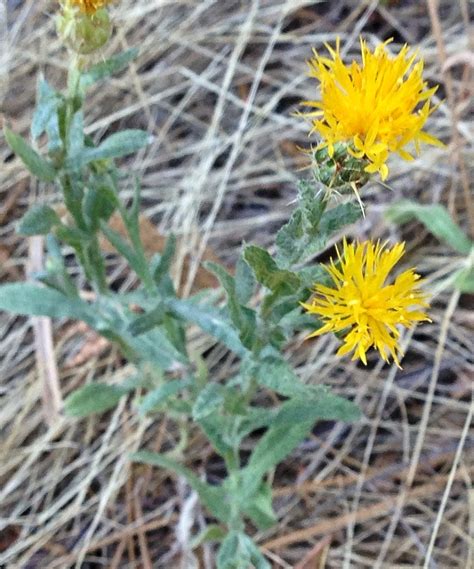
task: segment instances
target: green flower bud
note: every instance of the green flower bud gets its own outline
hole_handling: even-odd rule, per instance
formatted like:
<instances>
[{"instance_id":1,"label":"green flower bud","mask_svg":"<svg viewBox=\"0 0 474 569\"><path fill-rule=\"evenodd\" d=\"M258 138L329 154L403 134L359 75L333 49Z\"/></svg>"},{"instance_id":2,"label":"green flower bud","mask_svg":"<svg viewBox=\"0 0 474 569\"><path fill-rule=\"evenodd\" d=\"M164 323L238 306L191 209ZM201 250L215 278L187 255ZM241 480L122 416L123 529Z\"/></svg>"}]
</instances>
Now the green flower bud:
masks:
<instances>
[{"instance_id":1,"label":"green flower bud","mask_svg":"<svg viewBox=\"0 0 474 569\"><path fill-rule=\"evenodd\" d=\"M336 191L339 193L348 193L353 192L354 184L358 187L365 185L371 176L364 170L369 163L366 158L355 158L351 152L352 150L348 144L342 143L337 143L333 145L331 156L327 146L316 149L313 153L313 164L312 168L315 179L322 183L330 191Z\"/></svg>"},{"instance_id":2,"label":"green flower bud","mask_svg":"<svg viewBox=\"0 0 474 569\"><path fill-rule=\"evenodd\" d=\"M84 13L74 8L65 5L62 12L57 18L56 22L58 34L62 39L67 47L73 51L82 55L88 55L100 49L106 45L111 35L112 30L112 26L108 12L104 9L100 9L91 14Z\"/></svg>"}]
</instances>

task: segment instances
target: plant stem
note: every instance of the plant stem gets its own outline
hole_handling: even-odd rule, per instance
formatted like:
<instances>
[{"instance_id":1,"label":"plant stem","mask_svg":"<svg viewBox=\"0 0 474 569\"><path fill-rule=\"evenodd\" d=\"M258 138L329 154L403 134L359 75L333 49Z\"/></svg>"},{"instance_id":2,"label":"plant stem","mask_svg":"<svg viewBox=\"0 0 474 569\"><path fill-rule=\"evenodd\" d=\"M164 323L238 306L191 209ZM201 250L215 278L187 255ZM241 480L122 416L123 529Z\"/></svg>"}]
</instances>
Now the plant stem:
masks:
<instances>
[{"instance_id":1,"label":"plant stem","mask_svg":"<svg viewBox=\"0 0 474 569\"><path fill-rule=\"evenodd\" d=\"M81 242L76 249L88 279L92 282L94 288L97 293L108 294L105 265L96 232L85 241ZM74 114L81 108L83 101L79 90L81 73L80 72L80 58L74 54L71 58L71 63L68 74L67 83L67 98L64 134L64 146L66 150L66 160L69 150L69 135ZM89 236L90 230L83 214L82 204L84 192L81 187L77 187L69 174L65 174L60 181L66 207L71 214L78 229L82 231Z\"/></svg>"}]
</instances>

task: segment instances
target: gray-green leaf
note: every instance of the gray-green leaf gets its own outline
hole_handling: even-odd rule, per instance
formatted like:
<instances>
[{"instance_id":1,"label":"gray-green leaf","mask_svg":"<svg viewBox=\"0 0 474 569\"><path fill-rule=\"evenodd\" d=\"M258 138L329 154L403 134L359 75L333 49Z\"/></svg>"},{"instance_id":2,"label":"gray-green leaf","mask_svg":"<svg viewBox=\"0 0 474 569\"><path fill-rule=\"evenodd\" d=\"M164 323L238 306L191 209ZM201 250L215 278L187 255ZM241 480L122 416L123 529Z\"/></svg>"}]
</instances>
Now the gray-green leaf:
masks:
<instances>
[{"instance_id":1,"label":"gray-green leaf","mask_svg":"<svg viewBox=\"0 0 474 569\"><path fill-rule=\"evenodd\" d=\"M17 314L28 316L46 316L54 318L70 318L84 321L93 327L96 327L98 318L95 310L93 306L77 298L71 298L56 290L32 283L13 283L0 286L0 310L4 310Z\"/></svg>"},{"instance_id":2,"label":"gray-green leaf","mask_svg":"<svg viewBox=\"0 0 474 569\"><path fill-rule=\"evenodd\" d=\"M227 533L223 527L216 524L210 524L193 539L191 544L191 548L194 549L200 546L204 543L212 541L216 541L220 542L226 537Z\"/></svg>"},{"instance_id":3,"label":"gray-green leaf","mask_svg":"<svg viewBox=\"0 0 474 569\"><path fill-rule=\"evenodd\" d=\"M457 289L464 293L474 294L474 267L469 267L459 270L455 279L455 285Z\"/></svg>"},{"instance_id":4,"label":"gray-green leaf","mask_svg":"<svg viewBox=\"0 0 474 569\"><path fill-rule=\"evenodd\" d=\"M244 512L260 530L268 529L277 523L277 518L272 506L272 490L270 485L263 482L255 496L244 505L243 510Z\"/></svg>"},{"instance_id":5,"label":"gray-green leaf","mask_svg":"<svg viewBox=\"0 0 474 569\"><path fill-rule=\"evenodd\" d=\"M299 287L301 283L299 277L294 273L288 270L280 269L275 261L266 250L254 245L250 245L245 248L244 253L244 258L252 269L258 282L259 282L276 294L287 295L294 293Z\"/></svg>"},{"instance_id":6,"label":"gray-green leaf","mask_svg":"<svg viewBox=\"0 0 474 569\"><path fill-rule=\"evenodd\" d=\"M60 224L60 219L54 210L50 207L44 204L35 205L28 210L21 220L18 225L18 232L23 235L27 236L38 235L45 235L49 233L54 226Z\"/></svg>"},{"instance_id":7,"label":"gray-green leaf","mask_svg":"<svg viewBox=\"0 0 474 569\"><path fill-rule=\"evenodd\" d=\"M85 417L97 413L101 413L116 406L119 401L128 391L117 386L98 383L91 383L75 391L65 399L64 410L66 414L72 417Z\"/></svg>"},{"instance_id":8,"label":"gray-green leaf","mask_svg":"<svg viewBox=\"0 0 474 569\"><path fill-rule=\"evenodd\" d=\"M105 61L89 67L87 71L82 74L80 80L80 87L83 90L90 86L94 83L102 80L125 69L130 62L138 56L138 48L132 48L116 55Z\"/></svg>"},{"instance_id":9,"label":"gray-green leaf","mask_svg":"<svg viewBox=\"0 0 474 569\"><path fill-rule=\"evenodd\" d=\"M82 151L76 155L69 158L66 163L67 167L75 169L79 168L93 161L123 157L137 151L148 144L149 140L149 136L146 131L134 129L120 131L111 135L102 142L96 147L84 147Z\"/></svg>"},{"instance_id":10,"label":"gray-green leaf","mask_svg":"<svg viewBox=\"0 0 474 569\"><path fill-rule=\"evenodd\" d=\"M76 160L76 156L78 161L84 148L84 115L81 109L74 113L69 127L67 144L68 148L69 161Z\"/></svg>"},{"instance_id":11,"label":"gray-green leaf","mask_svg":"<svg viewBox=\"0 0 474 569\"><path fill-rule=\"evenodd\" d=\"M176 461L162 454L143 450L131 455L131 460L137 462L149 464L173 471L186 478L191 487L198 493L202 501L212 515L224 522L228 521L229 517L229 509L227 503L225 492L221 486L212 486L203 481L195 475L192 471Z\"/></svg>"},{"instance_id":12,"label":"gray-green leaf","mask_svg":"<svg viewBox=\"0 0 474 569\"><path fill-rule=\"evenodd\" d=\"M133 336L138 336L142 334L147 332L152 329L163 324L165 313L164 306L160 303L152 310L138 317L129 325L128 330Z\"/></svg>"},{"instance_id":13,"label":"gray-green leaf","mask_svg":"<svg viewBox=\"0 0 474 569\"><path fill-rule=\"evenodd\" d=\"M228 273L223 267L215 263L209 262L205 264L206 268L216 275L227 294L227 305L230 317L234 326L238 329L241 341L246 347L251 348L255 337L256 323L256 315L255 311L240 304L237 296L236 281L233 276Z\"/></svg>"},{"instance_id":14,"label":"gray-green leaf","mask_svg":"<svg viewBox=\"0 0 474 569\"><path fill-rule=\"evenodd\" d=\"M189 385L189 380L174 380L168 381L162 385L150 391L142 400L138 407L140 413L143 414L154 410L161 405L166 402L169 398L174 396Z\"/></svg>"},{"instance_id":15,"label":"gray-green leaf","mask_svg":"<svg viewBox=\"0 0 474 569\"><path fill-rule=\"evenodd\" d=\"M310 432L315 422L322 419L354 420L360 417L360 412L354 404L330 393L330 392L312 397L307 396L303 399L294 398L287 401L282 405L273 423L256 445L248 463L243 472L244 487L250 498L256 492L265 473L274 467L299 445Z\"/></svg>"},{"instance_id":16,"label":"gray-green leaf","mask_svg":"<svg viewBox=\"0 0 474 569\"><path fill-rule=\"evenodd\" d=\"M253 363L249 370L259 384L275 391L283 396L290 397L297 395L304 396L309 390L300 380L285 360L278 356L261 359Z\"/></svg>"},{"instance_id":17,"label":"gray-green leaf","mask_svg":"<svg viewBox=\"0 0 474 569\"><path fill-rule=\"evenodd\" d=\"M192 411L194 420L198 421L208 416L216 411L224 402L224 397L223 388L220 384L214 383L208 383L199 394L196 400Z\"/></svg>"},{"instance_id":18,"label":"gray-green leaf","mask_svg":"<svg viewBox=\"0 0 474 569\"><path fill-rule=\"evenodd\" d=\"M163 300L169 311L177 317L189 322L193 322L206 332L220 341L236 354L242 357L247 354L247 350L241 341L232 324L215 308L211 306L201 305L189 300L184 300L170 298Z\"/></svg>"},{"instance_id":19,"label":"gray-green leaf","mask_svg":"<svg viewBox=\"0 0 474 569\"><path fill-rule=\"evenodd\" d=\"M250 300L253 294L255 288L256 282L253 272L247 263L240 254L236 264L235 279L235 289L238 302L242 305L246 305Z\"/></svg>"},{"instance_id":20,"label":"gray-green leaf","mask_svg":"<svg viewBox=\"0 0 474 569\"><path fill-rule=\"evenodd\" d=\"M282 425L291 425L301 421L311 421L314 423L319 420L335 420L352 422L361 418L361 412L357 405L346 399L338 396L332 393L328 389L321 386L320 390L312 393L308 387L303 399L299 396L286 401L281 407L275 419L275 424Z\"/></svg>"},{"instance_id":21,"label":"gray-green leaf","mask_svg":"<svg viewBox=\"0 0 474 569\"><path fill-rule=\"evenodd\" d=\"M460 227L454 222L451 216L445 207L439 204L427 205L422 205L409 200L403 200L389 207L386 213L386 217L391 221L395 223L402 224L410 220L415 218L420 222L438 239L445 242L456 251L463 255L468 255L474 245L474 242L470 240Z\"/></svg>"},{"instance_id":22,"label":"gray-green leaf","mask_svg":"<svg viewBox=\"0 0 474 569\"><path fill-rule=\"evenodd\" d=\"M32 174L40 180L44 182L53 182L57 173L53 165L48 161L44 159L20 136L16 134L7 127L5 125L4 130L5 139L12 150L20 157L24 164L30 172Z\"/></svg>"},{"instance_id":23,"label":"gray-green leaf","mask_svg":"<svg viewBox=\"0 0 474 569\"><path fill-rule=\"evenodd\" d=\"M252 567L256 569L270 569L271 565L266 560L251 538L243 533L232 531L227 536L221 544L217 557L217 569L248 569Z\"/></svg>"},{"instance_id":24,"label":"gray-green leaf","mask_svg":"<svg viewBox=\"0 0 474 569\"><path fill-rule=\"evenodd\" d=\"M61 95L52 88L41 74L38 80L37 95L37 103L31 126L31 136L33 140L38 139L46 130L48 137L48 148L49 152L53 152L62 148L62 141L60 135L58 113L63 103L63 99Z\"/></svg>"}]
</instances>

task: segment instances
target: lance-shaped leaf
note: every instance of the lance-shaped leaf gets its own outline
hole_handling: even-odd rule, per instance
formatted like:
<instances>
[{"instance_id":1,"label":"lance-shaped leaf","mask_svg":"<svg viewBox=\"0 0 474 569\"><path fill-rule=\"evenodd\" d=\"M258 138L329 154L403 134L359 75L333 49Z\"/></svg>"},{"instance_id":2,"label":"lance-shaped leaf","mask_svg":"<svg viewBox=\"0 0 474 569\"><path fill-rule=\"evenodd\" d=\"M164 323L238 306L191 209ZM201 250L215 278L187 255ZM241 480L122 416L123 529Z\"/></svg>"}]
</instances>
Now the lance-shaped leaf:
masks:
<instances>
[{"instance_id":1,"label":"lance-shaped leaf","mask_svg":"<svg viewBox=\"0 0 474 569\"><path fill-rule=\"evenodd\" d=\"M23 235L27 236L38 235L46 235L51 231L53 227L61 223L59 218L55 211L50 207L44 204L38 204L29 209L18 224L18 232Z\"/></svg>"},{"instance_id":2,"label":"lance-shaped leaf","mask_svg":"<svg viewBox=\"0 0 474 569\"><path fill-rule=\"evenodd\" d=\"M321 234L330 237L332 234L346 226L356 222L362 215L362 210L358 204L350 203L338 204L333 208L325 210L325 211L321 218L318 229Z\"/></svg>"},{"instance_id":3,"label":"lance-shaped leaf","mask_svg":"<svg viewBox=\"0 0 474 569\"><path fill-rule=\"evenodd\" d=\"M288 363L280 356L280 355L268 356L258 360L250 367L249 371L260 385L264 386L286 397L290 397L299 396L303 397L308 396L314 396L319 391L324 388L320 386L307 386L303 384Z\"/></svg>"},{"instance_id":4,"label":"lance-shaped leaf","mask_svg":"<svg viewBox=\"0 0 474 569\"><path fill-rule=\"evenodd\" d=\"M91 383L75 391L65 399L64 410L66 414L72 417L85 417L94 414L104 412L115 407L119 401L128 391L118 386L99 383Z\"/></svg>"},{"instance_id":5,"label":"lance-shaped leaf","mask_svg":"<svg viewBox=\"0 0 474 569\"><path fill-rule=\"evenodd\" d=\"M212 445L221 456L225 456L232 453L232 448L231 441L227 440L226 433L229 428L229 422L234 422L233 418L216 413L211 413L197 421Z\"/></svg>"},{"instance_id":6,"label":"lance-shaped leaf","mask_svg":"<svg viewBox=\"0 0 474 569\"><path fill-rule=\"evenodd\" d=\"M224 489L220 486L212 486L203 481L198 477L189 469L178 462L162 454L143 450L131 455L131 460L167 469L175 472L179 475L184 477L190 485L199 495L202 501L213 516L222 521L226 522L229 518L229 510L227 502L227 498Z\"/></svg>"},{"instance_id":7,"label":"lance-shaped leaf","mask_svg":"<svg viewBox=\"0 0 474 569\"><path fill-rule=\"evenodd\" d=\"M118 205L118 200L114 191L111 187L104 184L100 185L100 181L97 181L97 186L94 182L87 190L83 202L84 216L90 228L94 233L98 230L101 221L108 221Z\"/></svg>"},{"instance_id":8,"label":"lance-shaped leaf","mask_svg":"<svg viewBox=\"0 0 474 569\"><path fill-rule=\"evenodd\" d=\"M179 351L168 338L163 329L159 328L154 328L146 333L137 337L128 336L125 330L120 334L125 337L129 345L147 361L155 364L165 370L176 369L176 362L187 365L188 361L186 355Z\"/></svg>"},{"instance_id":9,"label":"lance-shaped leaf","mask_svg":"<svg viewBox=\"0 0 474 569\"><path fill-rule=\"evenodd\" d=\"M77 159L79 167L80 165L80 156L84 149L84 115L82 110L78 110L73 114L68 131L68 138L67 142L68 148L69 162L73 161Z\"/></svg>"},{"instance_id":10,"label":"lance-shaped leaf","mask_svg":"<svg viewBox=\"0 0 474 569\"><path fill-rule=\"evenodd\" d=\"M243 511L260 530L268 529L277 523L277 518L272 506L272 490L270 485L266 483L262 483L254 497L243 506Z\"/></svg>"},{"instance_id":11,"label":"lance-shaped leaf","mask_svg":"<svg viewBox=\"0 0 474 569\"><path fill-rule=\"evenodd\" d=\"M255 311L240 304L238 299L237 292L236 281L233 276L228 273L223 267L215 263L207 262L205 265L206 268L216 275L227 294L227 305L230 317L234 325L240 331L240 338L242 342L246 347L251 348L255 337L256 323L256 315Z\"/></svg>"},{"instance_id":12,"label":"lance-shaped leaf","mask_svg":"<svg viewBox=\"0 0 474 569\"><path fill-rule=\"evenodd\" d=\"M258 282L266 287L276 294L282 295L289 295L295 292L299 287L301 283L299 276L288 270L280 269L275 261L266 250L254 245L250 245L245 248L244 253L244 259L252 269Z\"/></svg>"},{"instance_id":13,"label":"lance-shaped leaf","mask_svg":"<svg viewBox=\"0 0 474 569\"><path fill-rule=\"evenodd\" d=\"M422 205L409 200L403 200L389 207L386 212L386 217L393 222L400 224L406 223L412 219L416 219L424 225L428 231L432 233L436 238L446 243L456 251L463 255L468 255L474 246L474 242L470 240L460 227L454 222L451 216L445 207L439 204L427 205Z\"/></svg>"},{"instance_id":14,"label":"lance-shaped leaf","mask_svg":"<svg viewBox=\"0 0 474 569\"><path fill-rule=\"evenodd\" d=\"M101 230L106 238L117 251L127 260L131 267L143 281L147 282L149 274L148 273L148 267L146 264L146 259L144 259L140 251L136 250L133 246L122 237L122 235L110 227L104 220L100 220L99 222Z\"/></svg>"},{"instance_id":15,"label":"lance-shaped leaf","mask_svg":"<svg viewBox=\"0 0 474 569\"><path fill-rule=\"evenodd\" d=\"M36 177L41 181L46 182L53 182L57 174L56 170L50 162L44 159L20 136L16 134L7 127L5 125L4 130L5 138L12 151L19 156L30 173Z\"/></svg>"},{"instance_id":16,"label":"lance-shaped leaf","mask_svg":"<svg viewBox=\"0 0 474 569\"><path fill-rule=\"evenodd\" d=\"M112 75L116 74L126 68L129 63L137 57L138 53L138 48L132 48L114 56L107 60L91 66L80 76L80 88L83 90L95 83L105 79Z\"/></svg>"},{"instance_id":17,"label":"lance-shaped leaf","mask_svg":"<svg viewBox=\"0 0 474 569\"><path fill-rule=\"evenodd\" d=\"M166 241L165 247L154 268L153 269L153 279L156 285L160 286L169 273L173 259L175 254L176 246L176 238L174 234L170 234Z\"/></svg>"},{"instance_id":18,"label":"lance-shaped leaf","mask_svg":"<svg viewBox=\"0 0 474 569\"><path fill-rule=\"evenodd\" d=\"M294 398L287 401L282 405L273 423L256 445L247 465L243 470L243 487L249 499L255 494L265 474L279 463L300 444L309 433L317 420L326 420L330 419L351 421L360 417L360 412L354 404L328 392L311 398L307 396L303 399Z\"/></svg>"},{"instance_id":19,"label":"lance-shaped leaf","mask_svg":"<svg viewBox=\"0 0 474 569\"><path fill-rule=\"evenodd\" d=\"M154 328L163 324L165 316L165 309L162 303L159 303L154 309L138 317L129 325L128 330L133 336L138 336L145 333Z\"/></svg>"},{"instance_id":20,"label":"lance-shaped leaf","mask_svg":"<svg viewBox=\"0 0 474 569\"><path fill-rule=\"evenodd\" d=\"M224 540L221 545L217 557L217 569L248 569L251 567L257 569L271 569L271 565L265 558L253 541L248 536L243 533L235 531L231 531Z\"/></svg>"},{"instance_id":21,"label":"lance-shaped leaf","mask_svg":"<svg viewBox=\"0 0 474 569\"><path fill-rule=\"evenodd\" d=\"M292 215L288 223L281 228L276 237L276 243L278 251L277 260L282 266L287 267L297 263L302 263L322 250L325 246L331 235L343 227L356 221L361 215L360 207L351 203L340 204L330 209L326 209L327 202L323 199L316 199L313 194L310 199L306 190L300 193L300 203Z\"/></svg>"},{"instance_id":22,"label":"lance-shaped leaf","mask_svg":"<svg viewBox=\"0 0 474 569\"><path fill-rule=\"evenodd\" d=\"M60 133L58 112L65 102L62 95L54 90L45 79L41 73L38 80L37 93L37 102L31 125L31 137L33 141L37 140L45 131L48 136L48 150L50 153L61 149L63 145Z\"/></svg>"},{"instance_id":23,"label":"lance-shaped leaf","mask_svg":"<svg viewBox=\"0 0 474 569\"><path fill-rule=\"evenodd\" d=\"M91 147L85 146L81 152L69 157L66 163L66 167L73 169L77 169L91 162L100 160L124 157L137 151L148 144L149 140L149 136L146 131L135 129L121 131L111 135L103 141L96 147Z\"/></svg>"},{"instance_id":24,"label":"lance-shaped leaf","mask_svg":"<svg viewBox=\"0 0 474 569\"><path fill-rule=\"evenodd\" d=\"M242 305L246 305L250 300L254 292L256 281L255 277L249 265L240 254L236 264L235 279L235 289L238 302Z\"/></svg>"},{"instance_id":25,"label":"lance-shaped leaf","mask_svg":"<svg viewBox=\"0 0 474 569\"><path fill-rule=\"evenodd\" d=\"M70 318L84 321L95 328L98 324L100 317L93 306L77 298L72 298L56 290L47 287L32 283L13 283L0 286L0 310L6 311L21 315L30 316L46 316L54 318Z\"/></svg>"},{"instance_id":26,"label":"lance-shaped leaf","mask_svg":"<svg viewBox=\"0 0 474 569\"><path fill-rule=\"evenodd\" d=\"M176 395L190 384L189 379L184 379L180 380L173 380L165 382L164 384L152 390L143 397L138 407L140 413L145 414L156 409L162 405L165 404L168 399Z\"/></svg>"},{"instance_id":27,"label":"lance-shaped leaf","mask_svg":"<svg viewBox=\"0 0 474 569\"><path fill-rule=\"evenodd\" d=\"M192 411L194 420L199 421L216 412L220 408L224 401L224 387L217 383L208 383L201 391L197 397Z\"/></svg>"},{"instance_id":28,"label":"lance-shaped leaf","mask_svg":"<svg viewBox=\"0 0 474 569\"><path fill-rule=\"evenodd\" d=\"M168 298L163 301L167 308L174 316L186 321L195 323L203 330L224 344L232 351L241 357L245 356L248 352L240 339L231 322L214 307L197 303L189 300L184 300Z\"/></svg>"}]
</instances>

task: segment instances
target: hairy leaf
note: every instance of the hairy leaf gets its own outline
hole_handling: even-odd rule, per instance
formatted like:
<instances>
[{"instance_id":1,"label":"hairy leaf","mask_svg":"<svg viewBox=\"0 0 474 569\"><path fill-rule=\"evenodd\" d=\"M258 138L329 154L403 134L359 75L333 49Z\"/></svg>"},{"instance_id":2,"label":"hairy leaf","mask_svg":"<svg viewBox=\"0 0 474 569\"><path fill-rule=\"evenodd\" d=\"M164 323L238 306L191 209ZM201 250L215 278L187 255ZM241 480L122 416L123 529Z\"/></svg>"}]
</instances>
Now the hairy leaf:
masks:
<instances>
[{"instance_id":1,"label":"hairy leaf","mask_svg":"<svg viewBox=\"0 0 474 569\"><path fill-rule=\"evenodd\" d=\"M5 284L0 286L0 310L4 310L17 314L29 316L46 316L54 318L70 318L84 321L94 327L97 325L98 319L97 314L93 306L77 298L71 298L56 290L33 283L14 283L10 284Z\"/></svg>"},{"instance_id":2,"label":"hairy leaf","mask_svg":"<svg viewBox=\"0 0 474 569\"><path fill-rule=\"evenodd\" d=\"M169 298L164 300L166 306L172 314L186 321L195 323L203 330L224 344L232 351L238 355L243 356L247 353L247 350L241 341L233 326L218 310L211 306L202 305L192 301Z\"/></svg>"},{"instance_id":3,"label":"hairy leaf","mask_svg":"<svg viewBox=\"0 0 474 569\"><path fill-rule=\"evenodd\" d=\"M113 189L106 185L101 185L99 181L93 181L85 194L83 206L84 214L89 226L94 233L98 230L101 221L108 221L118 205L117 197Z\"/></svg>"},{"instance_id":4,"label":"hairy leaf","mask_svg":"<svg viewBox=\"0 0 474 569\"><path fill-rule=\"evenodd\" d=\"M45 131L48 136L48 150L50 153L61 149L63 145L60 134L58 111L64 103L63 97L51 87L41 73L38 80L37 93L37 100L35 112L33 116L31 127L31 137L34 141L40 137Z\"/></svg>"},{"instance_id":5,"label":"hairy leaf","mask_svg":"<svg viewBox=\"0 0 474 569\"><path fill-rule=\"evenodd\" d=\"M117 386L100 383L91 383L73 392L65 401L64 408L66 415L74 417L85 417L97 413L101 413L116 406L119 401L127 392L127 391Z\"/></svg>"},{"instance_id":6,"label":"hairy leaf","mask_svg":"<svg viewBox=\"0 0 474 569\"><path fill-rule=\"evenodd\" d=\"M61 223L59 218L55 211L50 207L44 204L34 205L34 206L28 210L21 220L18 225L18 232L23 235L27 236L36 235L47 235L55 225L59 225Z\"/></svg>"},{"instance_id":7,"label":"hairy leaf","mask_svg":"<svg viewBox=\"0 0 474 569\"><path fill-rule=\"evenodd\" d=\"M90 86L94 83L100 81L125 69L130 62L137 57L139 49L135 48L131 48L114 56L107 60L89 67L86 72L82 73L80 80L80 87L83 90Z\"/></svg>"},{"instance_id":8,"label":"hairy leaf","mask_svg":"<svg viewBox=\"0 0 474 569\"><path fill-rule=\"evenodd\" d=\"M420 222L438 239L445 242L456 251L463 255L468 255L474 244L454 221L445 207L439 204L427 205L422 205L409 200L403 200L389 207L386 213L386 217L395 223L402 224L410 220L415 218Z\"/></svg>"},{"instance_id":9,"label":"hairy leaf","mask_svg":"<svg viewBox=\"0 0 474 569\"><path fill-rule=\"evenodd\" d=\"M256 492L261 481L266 472L273 468L278 464L295 448L301 443L311 430L315 422L321 419L354 420L361 416L357 407L352 403L327 392L327 393L311 397L307 396L303 399L294 398L287 401L282 405L274 422L256 445L248 463L243 471L244 487L250 498Z\"/></svg>"},{"instance_id":10,"label":"hairy leaf","mask_svg":"<svg viewBox=\"0 0 474 569\"><path fill-rule=\"evenodd\" d=\"M277 523L277 518L272 506L272 490L270 485L266 483L262 483L256 494L248 502L244 504L243 510L244 512L260 530L268 529Z\"/></svg>"},{"instance_id":11,"label":"hairy leaf","mask_svg":"<svg viewBox=\"0 0 474 569\"><path fill-rule=\"evenodd\" d=\"M224 401L223 387L219 384L215 383L209 383L202 389L197 398L193 407L193 411L192 412L194 420L199 421L217 411Z\"/></svg>"},{"instance_id":12,"label":"hairy leaf","mask_svg":"<svg viewBox=\"0 0 474 569\"><path fill-rule=\"evenodd\" d=\"M238 302L242 305L246 305L250 300L253 294L255 288L256 282L254 275L248 264L240 254L236 264L235 279L235 289Z\"/></svg>"},{"instance_id":13,"label":"hairy leaf","mask_svg":"<svg viewBox=\"0 0 474 569\"><path fill-rule=\"evenodd\" d=\"M206 483L196 476L192 471L176 461L162 454L143 450L131 455L131 459L136 462L149 464L173 471L185 478L193 489L198 493L202 501L212 514L217 518L224 522L228 520L229 510L226 501L226 496L222 487L212 486Z\"/></svg>"},{"instance_id":14,"label":"hairy leaf","mask_svg":"<svg viewBox=\"0 0 474 569\"><path fill-rule=\"evenodd\" d=\"M138 407L140 413L145 414L156 409L158 407L164 403L171 397L175 396L189 385L189 379L183 379L181 380L174 380L168 381L162 385L152 390L143 397Z\"/></svg>"},{"instance_id":15,"label":"hairy leaf","mask_svg":"<svg viewBox=\"0 0 474 569\"><path fill-rule=\"evenodd\" d=\"M176 238L174 234L170 234L166 242L165 247L157 264L153 271L153 278L158 287L160 286L163 280L169 273L173 259L175 254L176 244Z\"/></svg>"},{"instance_id":16,"label":"hairy leaf","mask_svg":"<svg viewBox=\"0 0 474 569\"><path fill-rule=\"evenodd\" d=\"M56 170L50 162L44 159L20 136L16 134L7 127L5 125L4 130L5 138L12 151L16 153L21 159L29 172L43 182L53 182L57 174Z\"/></svg>"},{"instance_id":17,"label":"hairy leaf","mask_svg":"<svg viewBox=\"0 0 474 569\"><path fill-rule=\"evenodd\" d=\"M120 131L111 135L103 141L96 147L84 147L82 151L69 158L66 163L67 168L77 169L93 161L123 157L137 151L148 144L149 140L149 136L146 131L134 129Z\"/></svg>"},{"instance_id":18,"label":"hairy leaf","mask_svg":"<svg viewBox=\"0 0 474 569\"><path fill-rule=\"evenodd\" d=\"M145 333L154 328L163 324L165 313L164 307L162 303L160 303L152 310L138 317L129 325L128 330L133 336L138 336Z\"/></svg>"},{"instance_id":19,"label":"hairy leaf","mask_svg":"<svg viewBox=\"0 0 474 569\"><path fill-rule=\"evenodd\" d=\"M262 554L251 538L243 533L231 531L224 540L221 545L217 557L217 569L248 569L252 567L256 569L271 569L271 565L267 562Z\"/></svg>"},{"instance_id":20,"label":"hairy leaf","mask_svg":"<svg viewBox=\"0 0 474 569\"><path fill-rule=\"evenodd\" d=\"M294 293L299 287L301 283L299 277L293 272L279 268L276 262L266 250L256 246L250 245L245 248L244 253L244 258L252 269L258 282L259 282L276 294L283 295L288 295Z\"/></svg>"},{"instance_id":21,"label":"hairy leaf","mask_svg":"<svg viewBox=\"0 0 474 569\"><path fill-rule=\"evenodd\" d=\"M215 274L227 294L227 298L229 314L233 324L238 330L240 334L240 338L242 342L246 347L251 348L255 337L256 323L256 315L255 311L240 304L237 296L236 283L234 277L227 272L223 267L215 263L208 262L204 266L209 270Z\"/></svg>"}]
</instances>

